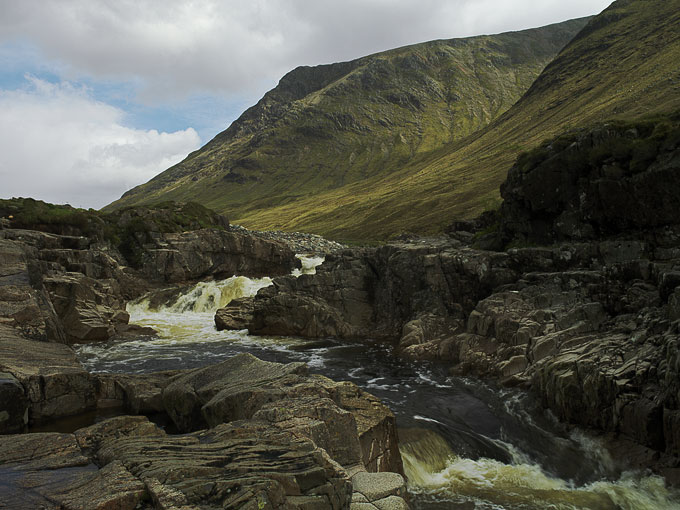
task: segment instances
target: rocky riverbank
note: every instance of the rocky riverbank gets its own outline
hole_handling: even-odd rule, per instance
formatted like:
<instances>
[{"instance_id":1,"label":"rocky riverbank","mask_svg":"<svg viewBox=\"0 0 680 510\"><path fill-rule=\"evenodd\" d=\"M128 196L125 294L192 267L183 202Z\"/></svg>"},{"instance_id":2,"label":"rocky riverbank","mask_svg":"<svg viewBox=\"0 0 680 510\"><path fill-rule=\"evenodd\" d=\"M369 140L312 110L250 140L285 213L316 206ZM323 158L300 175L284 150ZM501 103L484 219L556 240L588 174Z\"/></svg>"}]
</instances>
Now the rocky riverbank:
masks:
<instances>
[{"instance_id":1,"label":"rocky riverbank","mask_svg":"<svg viewBox=\"0 0 680 510\"><path fill-rule=\"evenodd\" d=\"M137 414L167 414L181 435L170 435L143 416L118 416L69 434L29 434L0 436L0 467L3 502L16 509L51 508L207 508L263 508L347 509L354 498L368 504L367 493L379 507L406 508L404 483L393 414L375 398L353 385L307 374L306 365L297 363L286 365L261 361L250 355L240 355L219 364L201 369L135 376L86 374L73 358L63 362L68 346L60 346L59 354L45 353L44 344L18 347L40 350L41 356L8 367L20 376L14 385L27 385L32 391L19 414L58 407L60 415L90 406L116 406ZM79 399L79 406L68 409L64 405ZM39 367L39 374L27 373Z\"/></svg>"},{"instance_id":2,"label":"rocky riverbank","mask_svg":"<svg viewBox=\"0 0 680 510\"><path fill-rule=\"evenodd\" d=\"M680 479L680 238L677 198L680 194L680 131L671 125L650 123L637 126L609 125L559 138L518 159L502 189L504 201L500 211L473 222L457 222L446 239L417 239L378 247L346 250L329 256L315 275L276 278L274 285L218 311L215 320L219 328L247 328L252 334L285 335L391 341L401 356L447 362L454 373L499 378L503 383L528 387L562 420L612 434L629 452L628 466L652 466L676 484Z\"/></svg>"},{"instance_id":3,"label":"rocky riverbank","mask_svg":"<svg viewBox=\"0 0 680 510\"><path fill-rule=\"evenodd\" d=\"M284 243L220 229L205 229L183 232L160 232L142 223L139 233L130 233L130 238L141 239L132 254L124 255L119 247L98 237L63 235L47 232L14 228L0 229L0 322L19 329L27 338L65 343L78 343L107 340L115 335L147 333L128 325L129 316L125 310L125 303L153 289L185 284L208 278L224 278L234 275L262 276L287 274L300 263Z\"/></svg>"},{"instance_id":4,"label":"rocky riverbank","mask_svg":"<svg viewBox=\"0 0 680 510\"><path fill-rule=\"evenodd\" d=\"M364 508L407 508L394 414L377 399L354 385L308 374L306 365L263 362L246 353L207 368L136 375L87 373L68 344L153 335L153 330L128 324L125 302L151 290L174 293L177 287L203 279L240 275L256 276L289 274L300 263L286 243L223 228L173 232L154 231L153 226L166 221L165 211L133 211L122 214L122 221L140 227L140 233L126 232L134 242L115 244L60 223L60 233L16 228L6 219L0 232L0 432L7 434L0 436L0 505L16 509L158 509L239 508L344 509L355 501ZM98 410L121 415L71 433L15 434L31 426ZM143 415L159 418L181 435L170 434Z\"/></svg>"}]
</instances>

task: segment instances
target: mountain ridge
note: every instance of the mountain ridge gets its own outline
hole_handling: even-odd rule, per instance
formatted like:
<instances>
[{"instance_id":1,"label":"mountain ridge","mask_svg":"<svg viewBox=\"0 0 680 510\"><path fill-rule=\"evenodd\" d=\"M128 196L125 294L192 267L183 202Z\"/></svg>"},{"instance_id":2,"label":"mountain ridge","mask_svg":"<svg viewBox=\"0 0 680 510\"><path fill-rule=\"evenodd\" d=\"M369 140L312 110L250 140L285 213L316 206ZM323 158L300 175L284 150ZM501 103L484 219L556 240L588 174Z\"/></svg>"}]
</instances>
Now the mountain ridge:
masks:
<instances>
[{"instance_id":1,"label":"mountain ridge","mask_svg":"<svg viewBox=\"0 0 680 510\"><path fill-rule=\"evenodd\" d=\"M247 219L263 228L275 221L286 228L308 230L345 240L383 239L403 231L411 231L423 234L441 232L454 218L470 218L499 203L499 187L518 155L537 146L544 140L575 127L584 127L611 119L633 120L657 113L668 113L680 108L680 70L676 64L680 59L680 1L639 0L634 2L618 0L590 22L583 32L569 43L516 104L481 130L411 162L390 176L370 181L370 191L353 186L317 197L318 201L333 205L315 209L310 201L263 210Z\"/></svg>"},{"instance_id":2,"label":"mountain ridge","mask_svg":"<svg viewBox=\"0 0 680 510\"><path fill-rule=\"evenodd\" d=\"M129 191L105 210L136 204L175 200L196 200L240 220L251 214L369 179L393 174L410 161L478 130L513 105L552 57L586 23L585 18L548 26L498 35L433 41L394 49L342 63L298 68L286 74L276 87L202 148L147 183ZM246 219L242 224L258 227Z\"/></svg>"}]
</instances>

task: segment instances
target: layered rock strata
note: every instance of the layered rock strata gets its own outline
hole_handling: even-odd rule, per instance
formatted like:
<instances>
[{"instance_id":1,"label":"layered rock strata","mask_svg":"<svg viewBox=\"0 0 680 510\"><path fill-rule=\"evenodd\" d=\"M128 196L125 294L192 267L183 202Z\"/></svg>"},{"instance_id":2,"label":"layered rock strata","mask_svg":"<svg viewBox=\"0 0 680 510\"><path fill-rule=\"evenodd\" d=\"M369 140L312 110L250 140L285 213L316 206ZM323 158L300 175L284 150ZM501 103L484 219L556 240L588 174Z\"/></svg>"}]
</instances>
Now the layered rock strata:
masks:
<instances>
[{"instance_id":1,"label":"layered rock strata","mask_svg":"<svg viewBox=\"0 0 680 510\"><path fill-rule=\"evenodd\" d=\"M20 436L0 436L3 503L16 510L41 508L48 509L162 508L167 510L224 508L235 509L283 508L288 509L340 509L348 507L352 494L352 484L344 470L311 441L254 421L237 422L182 436L170 436L143 417L114 418L72 434L27 434Z\"/></svg>"}]
</instances>

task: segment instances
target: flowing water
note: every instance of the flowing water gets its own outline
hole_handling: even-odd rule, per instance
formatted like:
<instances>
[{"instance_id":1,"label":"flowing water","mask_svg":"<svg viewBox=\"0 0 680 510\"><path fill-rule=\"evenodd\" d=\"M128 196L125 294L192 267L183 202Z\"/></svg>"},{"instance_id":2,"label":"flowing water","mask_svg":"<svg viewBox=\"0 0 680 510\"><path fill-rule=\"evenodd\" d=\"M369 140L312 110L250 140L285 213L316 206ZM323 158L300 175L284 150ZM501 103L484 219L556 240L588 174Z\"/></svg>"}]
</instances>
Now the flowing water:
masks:
<instances>
[{"instance_id":1,"label":"flowing water","mask_svg":"<svg viewBox=\"0 0 680 510\"><path fill-rule=\"evenodd\" d=\"M350 380L379 397L394 411L398 422L402 455L414 509L515 510L644 510L680 509L680 493L665 487L661 477L624 471L617 467L596 439L564 427L523 391L512 389L503 389L475 379L449 376L444 367L427 363L405 362L393 356L390 347L382 344L357 344L284 337L253 337L244 332L216 331L213 320L215 310L237 297L253 295L261 288L272 283L269 278L256 279L233 277L219 282L202 282L180 295L174 303L156 310L149 309L149 301L144 299L128 305L132 323L155 327L159 336L104 344L80 345L78 352L80 360L90 371L135 373L204 366L242 352L249 352L265 360L282 362L305 361L311 370L337 380ZM313 273L323 258L300 256L304 267L293 274Z\"/></svg>"}]
</instances>

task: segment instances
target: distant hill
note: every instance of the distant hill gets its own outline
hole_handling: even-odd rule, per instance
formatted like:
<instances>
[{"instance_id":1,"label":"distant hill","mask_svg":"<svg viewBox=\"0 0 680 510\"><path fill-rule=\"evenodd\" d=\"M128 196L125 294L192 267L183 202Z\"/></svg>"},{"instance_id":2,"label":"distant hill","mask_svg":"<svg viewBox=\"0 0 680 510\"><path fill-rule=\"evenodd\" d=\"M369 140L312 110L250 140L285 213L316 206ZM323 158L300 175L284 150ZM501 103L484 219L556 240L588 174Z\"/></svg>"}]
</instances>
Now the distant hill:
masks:
<instances>
[{"instance_id":1,"label":"distant hill","mask_svg":"<svg viewBox=\"0 0 680 510\"><path fill-rule=\"evenodd\" d=\"M385 222L384 216L396 211L387 210L372 215L372 196L381 180L402 176L404 169L427 160L431 154L480 130L512 106L532 84L541 71L587 22L586 18L535 29L496 35L436 41L401 48L342 63L296 69L282 78L279 84L223 132L198 151L145 184L132 189L104 210L169 200L198 201L249 227L299 229L339 236L362 238L380 236L399 230L398 221ZM347 197L363 194L366 205L345 210ZM385 225L364 231L361 225L377 223ZM409 193L408 186L391 192L398 196ZM419 202L427 203L427 197L418 197Z\"/></svg>"}]
</instances>

